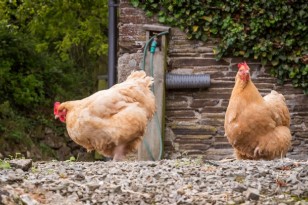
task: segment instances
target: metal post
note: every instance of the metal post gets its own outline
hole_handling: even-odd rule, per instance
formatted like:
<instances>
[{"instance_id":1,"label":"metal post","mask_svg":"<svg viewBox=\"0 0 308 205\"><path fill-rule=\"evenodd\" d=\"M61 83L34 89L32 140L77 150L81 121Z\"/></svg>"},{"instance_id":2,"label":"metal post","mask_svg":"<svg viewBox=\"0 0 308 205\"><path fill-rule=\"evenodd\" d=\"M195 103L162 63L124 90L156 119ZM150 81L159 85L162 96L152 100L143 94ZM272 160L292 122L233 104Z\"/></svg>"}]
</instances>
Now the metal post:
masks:
<instances>
[{"instance_id":1,"label":"metal post","mask_svg":"<svg viewBox=\"0 0 308 205\"><path fill-rule=\"evenodd\" d=\"M117 56L117 10L116 6L117 8L116 0L109 0L108 3L109 13L108 20L109 18L108 25L108 86L109 88L115 84L116 82L116 76L117 60L116 62Z\"/></svg>"}]
</instances>

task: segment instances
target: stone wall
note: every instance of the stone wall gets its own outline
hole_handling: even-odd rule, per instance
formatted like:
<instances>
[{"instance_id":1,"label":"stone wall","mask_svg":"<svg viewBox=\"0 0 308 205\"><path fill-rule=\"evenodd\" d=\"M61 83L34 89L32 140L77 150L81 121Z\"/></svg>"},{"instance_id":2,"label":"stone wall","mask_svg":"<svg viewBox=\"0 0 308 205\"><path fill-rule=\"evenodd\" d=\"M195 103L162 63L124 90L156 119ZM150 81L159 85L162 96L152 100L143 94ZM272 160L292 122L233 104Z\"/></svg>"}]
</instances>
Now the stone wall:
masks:
<instances>
[{"instance_id":1,"label":"stone wall","mask_svg":"<svg viewBox=\"0 0 308 205\"><path fill-rule=\"evenodd\" d=\"M94 152L87 153L86 149L77 144L71 140L66 131L61 132L59 126L58 130L54 130L48 127L46 127L39 125L28 135L31 139L32 143L27 143L23 140L15 141L5 141L4 144L1 144L0 155L0 159L7 158L5 159L25 157L33 159L34 161L51 160L59 160L63 161L68 160L73 156L80 161L94 161Z\"/></svg>"},{"instance_id":2,"label":"stone wall","mask_svg":"<svg viewBox=\"0 0 308 205\"><path fill-rule=\"evenodd\" d=\"M224 134L224 130L223 126L225 113L234 83L234 79L237 71L237 64L244 59L238 58L225 58L216 62L212 49L215 45L215 39L206 43L193 40L187 40L185 33L176 28L172 28L168 36L169 40L168 55L168 72L174 73L191 74L210 74L211 78L211 86L207 89L167 90L166 101L166 117L165 157L168 158L180 157L184 155L196 156L201 155L209 159L220 159L226 157L231 156L233 152ZM302 90L296 89L289 83L282 86L276 84L276 79L270 76L269 72L270 68L261 66L259 62L247 60L251 70L252 80L262 95L269 93L272 89L281 93L285 96L291 115L292 148L288 154L289 158L308 159L308 97L303 94ZM128 0L121 0L119 6L119 52L118 71L119 81L121 81L126 77L130 70L138 69L142 58L142 47L145 43L146 36L142 26L145 24L158 24L157 18L147 18L142 10L134 8L130 5Z\"/></svg>"}]
</instances>

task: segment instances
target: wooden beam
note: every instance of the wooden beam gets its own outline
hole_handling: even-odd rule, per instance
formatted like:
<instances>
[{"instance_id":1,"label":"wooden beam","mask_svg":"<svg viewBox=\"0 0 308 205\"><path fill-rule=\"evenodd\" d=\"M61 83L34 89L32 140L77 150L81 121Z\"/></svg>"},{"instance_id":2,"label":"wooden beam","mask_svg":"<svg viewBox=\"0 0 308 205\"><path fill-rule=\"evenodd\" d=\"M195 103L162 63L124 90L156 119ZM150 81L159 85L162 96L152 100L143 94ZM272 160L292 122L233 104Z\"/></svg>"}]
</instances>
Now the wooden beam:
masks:
<instances>
[{"instance_id":1,"label":"wooden beam","mask_svg":"<svg viewBox=\"0 0 308 205\"><path fill-rule=\"evenodd\" d=\"M154 90L155 97L156 103L156 112L152 120L148 123L147 130L144 137L144 142L142 142L138 150L138 160L153 160L147 151L150 151L156 161L159 157L160 149L163 149L163 141L165 129L165 76L165 72L167 63L167 39L165 35L164 35L157 38L161 38L161 42L160 49L157 48L153 56ZM151 75L150 64L151 66L150 57L151 53L147 52L146 62L145 66L145 70L148 75ZM155 26L156 31L166 31L165 29L170 27L165 27L163 28ZM147 36L147 40L151 37L149 33L153 31L153 26L151 26L151 31L147 31L146 38ZM145 143L147 143L150 149L151 150L147 150Z\"/></svg>"},{"instance_id":2,"label":"wooden beam","mask_svg":"<svg viewBox=\"0 0 308 205\"><path fill-rule=\"evenodd\" d=\"M158 25L146 24L144 26L143 24L143 29L147 31L154 31L158 32L169 31L170 29L170 27Z\"/></svg>"}]
</instances>

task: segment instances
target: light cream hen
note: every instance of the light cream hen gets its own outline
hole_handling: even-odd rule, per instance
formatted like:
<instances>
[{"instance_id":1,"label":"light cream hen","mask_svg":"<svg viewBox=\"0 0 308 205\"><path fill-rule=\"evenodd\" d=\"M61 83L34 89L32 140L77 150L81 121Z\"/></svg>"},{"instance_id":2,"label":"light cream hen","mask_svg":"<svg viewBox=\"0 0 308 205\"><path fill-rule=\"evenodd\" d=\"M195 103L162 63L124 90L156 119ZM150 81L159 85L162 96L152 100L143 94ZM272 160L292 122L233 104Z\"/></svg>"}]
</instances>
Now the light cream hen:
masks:
<instances>
[{"instance_id":1,"label":"light cream hen","mask_svg":"<svg viewBox=\"0 0 308 205\"><path fill-rule=\"evenodd\" d=\"M104 156L113 157L115 161L123 160L127 154L135 151L142 140L146 129L147 123L152 117L155 111L155 98L150 88L153 82L153 78L146 75L144 71L135 71L128 76L127 80L121 83L117 84L106 90L99 91L88 97L81 100L71 101L62 103L56 102L54 106L54 111L55 117L66 123L66 128L71 139L89 151L95 150Z\"/></svg>"},{"instance_id":2,"label":"light cream hen","mask_svg":"<svg viewBox=\"0 0 308 205\"><path fill-rule=\"evenodd\" d=\"M264 97L262 97L250 78L248 65L244 62L237 65L239 69L235 79L235 85L233 89L225 117L225 122L224 126L226 135L230 144L233 146L237 159L248 159L257 160L261 159L270 160L285 156L291 144L290 121L290 115L286 105L284 96L274 91Z\"/></svg>"}]
</instances>

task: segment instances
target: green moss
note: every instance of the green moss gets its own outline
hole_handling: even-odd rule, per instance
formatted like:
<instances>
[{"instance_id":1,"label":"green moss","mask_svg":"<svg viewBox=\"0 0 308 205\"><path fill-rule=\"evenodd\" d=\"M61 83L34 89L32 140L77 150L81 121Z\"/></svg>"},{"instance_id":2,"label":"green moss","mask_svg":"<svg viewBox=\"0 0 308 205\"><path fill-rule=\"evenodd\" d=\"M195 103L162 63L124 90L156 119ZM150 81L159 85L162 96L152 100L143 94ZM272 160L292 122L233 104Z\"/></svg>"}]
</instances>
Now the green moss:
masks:
<instances>
[{"instance_id":1,"label":"green moss","mask_svg":"<svg viewBox=\"0 0 308 205\"><path fill-rule=\"evenodd\" d=\"M308 197L306 196L302 197L296 196L292 196L292 199L295 201L303 201L308 202Z\"/></svg>"},{"instance_id":2,"label":"green moss","mask_svg":"<svg viewBox=\"0 0 308 205\"><path fill-rule=\"evenodd\" d=\"M7 160L1 160L0 158L0 169L10 169L11 167L9 163L10 162L5 161Z\"/></svg>"}]
</instances>

